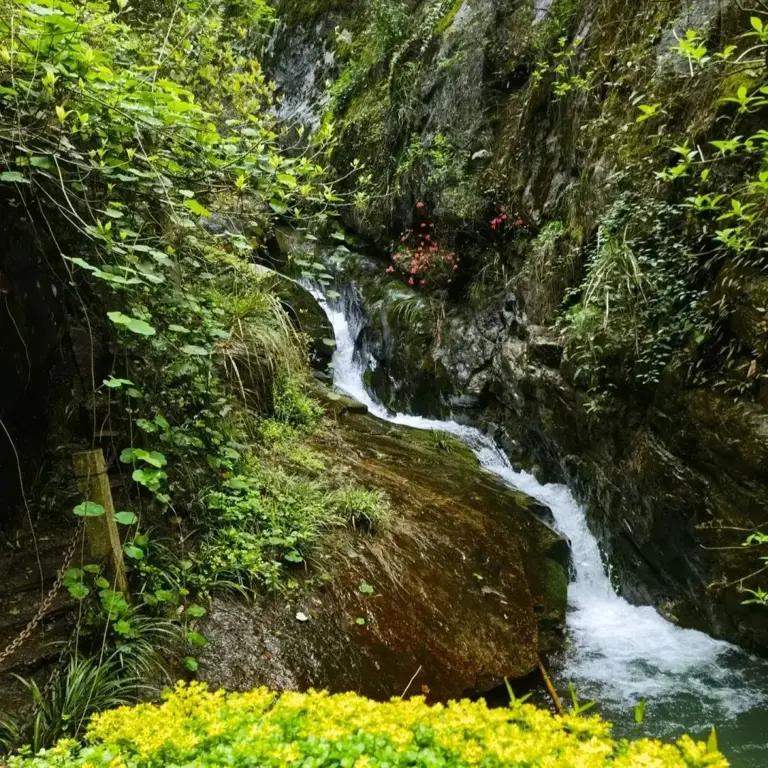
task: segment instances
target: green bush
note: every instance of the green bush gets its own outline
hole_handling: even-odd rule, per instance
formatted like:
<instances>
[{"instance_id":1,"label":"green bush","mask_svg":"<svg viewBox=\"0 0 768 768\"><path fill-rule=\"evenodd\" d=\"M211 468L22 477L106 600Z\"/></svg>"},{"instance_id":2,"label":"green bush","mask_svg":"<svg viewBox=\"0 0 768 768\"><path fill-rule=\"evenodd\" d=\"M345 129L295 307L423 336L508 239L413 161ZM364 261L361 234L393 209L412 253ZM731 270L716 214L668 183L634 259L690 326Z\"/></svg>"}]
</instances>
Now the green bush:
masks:
<instances>
[{"instance_id":1,"label":"green bush","mask_svg":"<svg viewBox=\"0 0 768 768\"><path fill-rule=\"evenodd\" d=\"M12 757L9 768L97 768L159 768L163 766L281 766L344 766L360 768L367 766L455 766L539 766L593 768L604 766L623 768L727 767L728 763L717 751L684 735L675 745L650 740L614 741L610 736L610 725L597 717L555 716L530 705L515 703L509 708L488 709L485 702L464 701L430 707L420 698L377 703L351 693L332 696L319 692L276 694L264 688L241 694L208 693L203 685L180 686L159 706L148 704L106 712L92 719L85 747L68 740L35 757Z\"/></svg>"},{"instance_id":2,"label":"green bush","mask_svg":"<svg viewBox=\"0 0 768 768\"><path fill-rule=\"evenodd\" d=\"M316 425L323 412L318 403L308 396L302 387L300 382L295 379L288 379L278 382L273 393L273 406L276 419L293 427L311 429Z\"/></svg>"}]
</instances>

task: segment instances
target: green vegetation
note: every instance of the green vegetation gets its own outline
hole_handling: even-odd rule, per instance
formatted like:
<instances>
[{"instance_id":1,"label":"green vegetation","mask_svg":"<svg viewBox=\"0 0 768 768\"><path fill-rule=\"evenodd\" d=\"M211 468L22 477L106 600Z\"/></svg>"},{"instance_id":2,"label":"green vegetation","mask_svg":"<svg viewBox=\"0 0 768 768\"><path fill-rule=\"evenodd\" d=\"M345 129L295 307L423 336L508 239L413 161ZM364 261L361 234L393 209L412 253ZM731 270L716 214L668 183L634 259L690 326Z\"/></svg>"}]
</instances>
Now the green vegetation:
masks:
<instances>
[{"instance_id":1,"label":"green vegetation","mask_svg":"<svg viewBox=\"0 0 768 768\"><path fill-rule=\"evenodd\" d=\"M434 766L577 765L586 767L611 766L628 768L646 764L667 768L724 768L728 764L715 747L684 737L674 745L647 740L615 741L610 738L610 726L596 717L582 717L575 713L559 717L514 700L508 708L488 709L484 702L463 701L429 708L422 698L376 703L351 693L342 695L283 693L281 697L263 688L244 694L208 693L203 686L179 686L160 706L150 705L119 709L96 716L88 730L87 747L68 740L35 758L11 758L10 768L43 768L109 765L119 768L191 764L197 765L266 766L304 765L393 766L429 765Z\"/></svg>"},{"instance_id":2,"label":"green vegetation","mask_svg":"<svg viewBox=\"0 0 768 768\"><path fill-rule=\"evenodd\" d=\"M430 292L430 304L405 297L390 324L404 341L389 364L397 380L420 380L454 313L466 317L466 304L481 311L513 291L528 323L556 328L565 348L560 371L578 393L594 423L628 408L640 416L650 404L695 388L714 389L748 408L764 409L768 395L768 281L766 277L766 140L768 23L762 10L700 9L691 17L676 2L641 3L628 15L624 3L557 0L543 8L527 3L484 6L427 0L372 2L372 15L342 14L335 44L341 66L319 136L329 149L328 159L357 201L352 221L390 254L403 252L401 234L419 225L415 202L426 202L438 241L461 262L450 288L405 273L420 295ZM382 373L370 375L380 389L393 389ZM499 225L500 211L518 212ZM439 387L437 371L429 385Z\"/></svg>"},{"instance_id":3,"label":"green vegetation","mask_svg":"<svg viewBox=\"0 0 768 768\"><path fill-rule=\"evenodd\" d=\"M628 195L618 199L601 221L597 243L587 265L585 278L578 291L579 302L569 309L563 321L571 358L576 366L575 381L596 395L632 385L633 380L643 387L655 385L692 330L702 335L708 327L702 308L703 297L695 288L700 282L700 269L696 259L681 239L682 224L678 211L668 205L650 202Z\"/></svg>"},{"instance_id":4,"label":"green vegetation","mask_svg":"<svg viewBox=\"0 0 768 768\"><path fill-rule=\"evenodd\" d=\"M323 169L305 156L280 152L280 130L270 113L275 98L256 58L275 18L267 2L183 2L171 8L85 2L7 0L0 11L0 197L5 209L21 216L47 256L73 322L88 329L91 347L90 391L86 392L94 441L108 431L126 477L117 502L133 599L116 589L101 566L79 561L65 573L64 584L79 606L78 630L62 652L62 668L44 690L28 680L33 714L4 723L4 744L47 746L62 734L79 735L90 712L159 691L168 663L196 670L195 650L208 642L197 626L206 612L203 605L213 589L281 589L283 576L301 566L323 531L340 524L373 529L384 522L388 503L380 493L359 488L341 472L315 479L324 461L299 442L321 425L322 409L307 395L308 359L305 339L297 334L268 278L251 267L252 254L270 238L275 220L301 214L302 227L324 227L336 199L323 180ZM104 515L104 507L87 500L73 510L78 517Z\"/></svg>"},{"instance_id":5,"label":"green vegetation","mask_svg":"<svg viewBox=\"0 0 768 768\"><path fill-rule=\"evenodd\" d=\"M30 715L0 722L0 740L7 749L27 743L35 752L63 737L80 739L93 713L157 694L171 669L195 674L209 597L218 589L242 594L298 588L325 534L343 527L374 535L393 515L386 495L358 484L342 464L315 450L309 440L328 427L309 391L307 338L298 333L268 278L251 264L253 253L266 249L279 220L327 233L341 203L356 226L394 254L392 267L422 294L404 291L389 305L389 326L403 333L402 380L416 364L432 383L428 351L439 343L455 298L476 308L522 287L530 321L559 326L565 346L564 373L598 415L621 399L650 402L668 377L716 388L741 401L757 402L768 381L767 239L768 133L760 127L768 104L768 28L761 17L722 20L718 47L707 30L683 30L660 58L657 44L674 11L663 2L641 10L634 25L616 23L625 6L613 0L601 4L587 32L579 33L582 7L573 0L557 0L539 25L531 25L528 3L485 19L472 1L460 20L461 0L373 0L332 33L342 72L331 86L324 121L307 152L282 150L283 133L273 117L275 96L258 60L277 15L267 0L161 3L0 0L0 204L23 222L49 264L69 320L89 339L90 377L82 402L90 417L89 445L108 435L124 477L118 512L133 598L116 589L104 567L82 560L66 571L64 585L79 608L78 626L49 685L23 680L33 702ZM725 765L716 750L683 738L677 746L611 741L606 724L572 714L561 720L516 702L509 710L488 711L482 703L429 708L420 700L377 704L355 697L259 692L228 696L182 686L162 704L121 710L94 718L85 745L70 740L39 756L13 758L14 766L211 764L286 763L501 765L524 752L530 761L571 759L581 765ZM276 4L294 24L350 6L336 0ZM331 286L329 263L297 257L303 276ZM444 452L465 452L451 435L433 433L417 438ZM87 499L72 509L76 518L103 516L105 508ZM317 157L336 170L340 192L331 187ZM751 588L752 603L768 604L766 592ZM362 582L358 592L375 600L376 587ZM547 166L555 134L561 156ZM747 545L765 545L765 535L752 533ZM346 258L341 243L329 262Z\"/></svg>"}]
</instances>

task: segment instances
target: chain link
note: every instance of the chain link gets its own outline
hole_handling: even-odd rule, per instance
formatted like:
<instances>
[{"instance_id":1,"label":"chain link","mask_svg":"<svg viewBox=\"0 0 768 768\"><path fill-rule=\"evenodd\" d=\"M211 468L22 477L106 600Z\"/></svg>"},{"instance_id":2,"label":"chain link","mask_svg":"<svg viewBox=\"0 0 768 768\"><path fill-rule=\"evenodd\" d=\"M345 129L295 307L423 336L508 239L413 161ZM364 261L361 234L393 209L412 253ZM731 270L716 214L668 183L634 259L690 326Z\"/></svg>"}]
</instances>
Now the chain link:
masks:
<instances>
[{"instance_id":1,"label":"chain link","mask_svg":"<svg viewBox=\"0 0 768 768\"><path fill-rule=\"evenodd\" d=\"M9 657L15 653L29 638L35 630L40 622L48 611L54 599L62 586L65 575L73 560L82 528L83 522L81 518L65 554L64 562L59 570L56 580L41 604L37 612L24 629L6 648L0 655L0 665Z\"/></svg>"}]
</instances>

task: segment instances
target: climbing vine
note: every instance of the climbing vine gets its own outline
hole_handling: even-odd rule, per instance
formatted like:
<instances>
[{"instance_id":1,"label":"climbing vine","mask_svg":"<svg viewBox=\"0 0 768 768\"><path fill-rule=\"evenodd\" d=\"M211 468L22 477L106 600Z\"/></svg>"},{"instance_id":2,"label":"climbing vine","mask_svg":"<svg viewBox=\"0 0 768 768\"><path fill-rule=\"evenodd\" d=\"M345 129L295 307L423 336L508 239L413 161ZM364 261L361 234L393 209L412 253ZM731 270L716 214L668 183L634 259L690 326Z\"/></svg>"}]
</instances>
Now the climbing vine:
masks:
<instances>
[{"instance_id":1,"label":"climbing vine","mask_svg":"<svg viewBox=\"0 0 768 768\"><path fill-rule=\"evenodd\" d=\"M261 69L257 56L275 17L267 2L178 2L171 10L118 3L10 0L0 8L0 200L27 220L30 234L44 252L74 322L89 329L91 442L111 435L111 449L123 476L117 516L134 596L131 601L100 566L84 561L66 571L63 584L81 607L80 631L69 649L74 660L48 694L30 685L37 712L34 723L0 722L0 740L16 745L34 733L38 748L64 733L78 735L90 711L146 692L145 680L163 678L157 663L158 649L194 673L197 650L208 642L197 626L211 590L280 588L282 574L301 562L324 528L355 523L361 515L381 521L386 502L335 473L320 483L295 473L319 461L293 443L317 427L321 410L306 393L307 341L295 329L269 282L249 261L271 238L276 221L300 215L303 227L324 227L338 199L324 180L323 169L307 155L282 153L273 111L274 94ZM47 700L65 688L84 691L85 698L60 710ZM105 507L88 499L74 509L75 517L104 516ZM103 697L87 695L88 681L112 689ZM93 662L88 658L89 642L99 651Z\"/></svg>"}]
</instances>

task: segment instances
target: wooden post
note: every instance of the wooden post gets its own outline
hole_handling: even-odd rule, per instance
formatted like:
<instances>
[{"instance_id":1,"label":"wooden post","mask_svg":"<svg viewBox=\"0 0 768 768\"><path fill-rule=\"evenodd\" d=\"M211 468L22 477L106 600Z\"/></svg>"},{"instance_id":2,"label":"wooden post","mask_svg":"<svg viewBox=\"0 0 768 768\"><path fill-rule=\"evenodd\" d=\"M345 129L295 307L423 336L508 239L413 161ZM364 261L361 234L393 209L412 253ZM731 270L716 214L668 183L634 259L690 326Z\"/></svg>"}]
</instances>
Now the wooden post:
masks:
<instances>
[{"instance_id":1,"label":"wooden post","mask_svg":"<svg viewBox=\"0 0 768 768\"><path fill-rule=\"evenodd\" d=\"M115 511L103 453L101 448L73 454L74 471L80 490L86 501L91 501L104 507L105 515L97 517L85 517L84 521L90 556L96 561L107 562L111 581L127 598L129 595L122 550L119 534L114 516Z\"/></svg>"}]
</instances>

